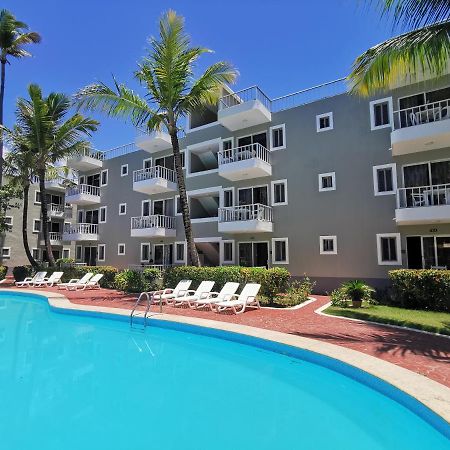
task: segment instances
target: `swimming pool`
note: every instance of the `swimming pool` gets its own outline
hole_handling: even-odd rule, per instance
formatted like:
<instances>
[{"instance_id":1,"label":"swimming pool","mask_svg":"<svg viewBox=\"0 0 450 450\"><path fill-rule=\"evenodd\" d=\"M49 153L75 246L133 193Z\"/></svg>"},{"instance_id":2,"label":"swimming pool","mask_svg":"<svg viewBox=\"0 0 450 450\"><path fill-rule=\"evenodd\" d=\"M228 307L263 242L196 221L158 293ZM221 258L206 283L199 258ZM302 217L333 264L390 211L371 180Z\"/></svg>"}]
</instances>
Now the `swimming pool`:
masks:
<instances>
[{"instance_id":1,"label":"swimming pool","mask_svg":"<svg viewBox=\"0 0 450 450\"><path fill-rule=\"evenodd\" d=\"M449 432L443 422L419 404L382 382L368 376L366 380L375 390L351 377L361 378L361 373L333 360L309 352L271 346L287 355L255 346L193 333L194 328L179 325L148 327L145 332L130 329L127 322L52 312L45 298L34 295L0 292L0 446L6 450L43 449L48 450L101 449L109 450L172 449L195 450L239 450L330 449L449 449L449 441L442 433ZM416 414L400 403L411 405Z\"/></svg>"}]
</instances>

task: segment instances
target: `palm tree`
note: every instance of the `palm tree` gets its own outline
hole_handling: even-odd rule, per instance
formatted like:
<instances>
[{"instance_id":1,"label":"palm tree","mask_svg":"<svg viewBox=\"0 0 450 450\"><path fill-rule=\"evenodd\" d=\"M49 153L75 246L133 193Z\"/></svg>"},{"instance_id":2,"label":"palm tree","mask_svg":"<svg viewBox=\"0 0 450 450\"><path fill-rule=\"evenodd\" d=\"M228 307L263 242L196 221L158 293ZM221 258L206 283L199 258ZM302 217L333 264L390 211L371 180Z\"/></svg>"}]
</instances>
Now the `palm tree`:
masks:
<instances>
[{"instance_id":1,"label":"palm tree","mask_svg":"<svg viewBox=\"0 0 450 450\"><path fill-rule=\"evenodd\" d=\"M210 66L195 80L194 75L194 64L201 55L211 51L205 48L190 46L190 39L184 30L184 18L169 10L159 21L159 39L149 38L149 52L143 59L134 75L138 82L146 91L145 96L141 97L128 87L115 81L112 89L103 83L95 83L80 90L75 99L78 106L91 110L101 111L112 117L121 117L129 120L137 127L144 128L149 133L154 130L166 129L171 139L176 174L184 227L188 250L188 259L191 265L200 266L198 254L194 243L179 145L178 133L180 129L180 121L193 110L218 103L223 83L233 83L237 75L236 71L228 62L218 62Z\"/></svg>"},{"instance_id":2,"label":"palm tree","mask_svg":"<svg viewBox=\"0 0 450 450\"><path fill-rule=\"evenodd\" d=\"M53 170L55 164L90 147L90 143L82 138L90 136L97 128L98 122L92 119L83 117L81 114L77 113L64 120L71 107L71 100L68 96L58 93L51 93L44 98L40 86L33 84L28 87L29 99L19 98L17 102L16 115L17 125L20 129L27 146L34 154L33 158L35 175L39 178L39 184L41 199L42 230L50 266L55 263L49 238L47 202L45 183L46 174ZM15 131L2 127L7 136L12 136Z\"/></svg>"},{"instance_id":3,"label":"palm tree","mask_svg":"<svg viewBox=\"0 0 450 450\"><path fill-rule=\"evenodd\" d=\"M25 50L24 46L33 43L39 43L41 39L40 35L36 32L30 31L26 23L17 20L14 15L5 9L0 10L0 59L1 69L0 92L0 125L3 125L3 112L5 85L6 64L9 63L8 57L21 58L31 56L29 52ZM3 169L3 143L2 134L0 134L0 186L2 185Z\"/></svg>"},{"instance_id":4,"label":"palm tree","mask_svg":"<svg viewBox=\"0 0 450 450\"><path fill-rule=\"evenodd\" d=\"M402 77L417 73L429 73L435 76L443 75L447 69L450 58L450 2L446 0L379 0L381 16L390 16L395 26L402 26L408 32L392 38L371 48L357 58L353 64L352 71L349 76L352 92L366 96L390 87Z\"/></svg>"}]
</instances>

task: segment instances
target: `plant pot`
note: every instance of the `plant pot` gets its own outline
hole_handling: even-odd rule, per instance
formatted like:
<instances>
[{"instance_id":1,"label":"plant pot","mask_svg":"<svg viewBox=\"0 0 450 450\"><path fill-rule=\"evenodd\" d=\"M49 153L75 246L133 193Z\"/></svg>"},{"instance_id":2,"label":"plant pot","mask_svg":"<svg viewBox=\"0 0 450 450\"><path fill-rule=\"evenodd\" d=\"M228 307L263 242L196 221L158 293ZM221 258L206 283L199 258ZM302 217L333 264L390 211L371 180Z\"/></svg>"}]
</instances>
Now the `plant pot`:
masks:
<instances>
[{"instance_id":1,"label":"plant pot","mask_svg":"<svg viewBox=\"0 0 450 450\"><path fill-rule=\"evenodd\" d=\"M362 304L362 300L352 300L352 307L355 308L361 308Z\"/></svg>"}]
</instances>

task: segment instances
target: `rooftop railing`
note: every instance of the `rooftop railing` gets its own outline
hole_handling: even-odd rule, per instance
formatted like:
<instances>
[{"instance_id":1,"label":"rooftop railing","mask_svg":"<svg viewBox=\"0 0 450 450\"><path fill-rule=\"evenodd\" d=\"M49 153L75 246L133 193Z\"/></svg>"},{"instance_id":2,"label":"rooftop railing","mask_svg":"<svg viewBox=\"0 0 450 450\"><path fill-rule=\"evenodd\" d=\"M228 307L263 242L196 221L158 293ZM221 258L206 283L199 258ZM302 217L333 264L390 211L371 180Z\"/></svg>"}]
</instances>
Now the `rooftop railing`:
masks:
<instances>
[{"instance_id":1,"label":"rooftop railing","mask_svg":"<svg viewBox=\"0 0 450 450\"><path fill-rule=\"evenodd\" d=\"M255 220L269 222L273 222L273 208L269 206L257 203L257 204L244 205L231 207L219 208L219 222L225 222L244 221Z\"/></svg>"},{"instance_id":2,"label":"rooftop railing","mask_svg":"<svg viewBox=\"0 0 450 450\"><path fill-rule=\"evenodd\" d=\"M172 182L176 184L176 173L174 170L161 166L152 166L152 167L136 170L133 173L133 182L138 182L151 179L162 178Z\"/></svg>"},{"instance_id":3,"label":"rooftop railing","mask_svg":"<svg viewBox=\"0 0 450 450\"><path fill-rule=\"evenodd\" d=\"M111 149L103 152L104 156L103 160L107 160L126 155L140 150L133 141L132 143L125 144Z\"/></svg>"},{"instance_id":4,"label":"rooftop railing","mask_svg":"<svg viewBox=\"0 0 450 450\"><path fill-rule=\"evenodd\" d=\"M397 208L412 208L434 206L450 205L450 184L441 184L439 185L434 185L414 187L400 188L397 191Z\"/></svg>"},{"instance_id":5,"label":"rooftop railing","mask_svg":"<svg viewBox=\"0 0 450 450\"><path fill-rule=\"evenodd\" d=\"M260 88L256 86L252 86L221 97L219 103L219 109L224 109L244 103L250 101L255 100L259 100L270 112L271 108L271 100Z\"/></svg>"},{"instance_id":6,"label":"rooftop railing","mask_svg":"<svg viewBox=\"0 0 450 450\"><path fill-rule=\"evenodd\" d=\"M158 215L152 215L148 216L131 217L131 229L147 229L158 228L175 229L176 225L176 219L174 216Z\"/></svg>"},{"instance_id":7,"label":"rooftop railing","mask_svg":"<svg viewBox=\"0 0 450 450\"><path fill-rule=\"evenodd\" d=\"M450 99L446 99L440 101L398 110L394 112L394 125L395 129L405 128L432 122L436 122L448 119L450 119Z\"/></svg>"},{"instance_id":8,"label":"rooftop railing","mask_svg":"<svg viewBox=\"0 0 450 450\"><path fill-rule=\"evenodd\" d=\"M218 156L219 165L225 164L257 158L269 164L270 164L270 151L262 145L258 143L255 143L247 145L238 147L219 151Z\"/></svg>"},{"instance_id":9,"label":"rooftop railing","mask_svg":"<svg viewBox=\"0 0 450 450\"><path fill-rule=\"evenodd\" d=\"M83 156L94 158L94 159L103 160L105 156L105 152L89 148L84 148L76 153L72 158L68 158L70 159Z\"/></svg>"}]
</instances>

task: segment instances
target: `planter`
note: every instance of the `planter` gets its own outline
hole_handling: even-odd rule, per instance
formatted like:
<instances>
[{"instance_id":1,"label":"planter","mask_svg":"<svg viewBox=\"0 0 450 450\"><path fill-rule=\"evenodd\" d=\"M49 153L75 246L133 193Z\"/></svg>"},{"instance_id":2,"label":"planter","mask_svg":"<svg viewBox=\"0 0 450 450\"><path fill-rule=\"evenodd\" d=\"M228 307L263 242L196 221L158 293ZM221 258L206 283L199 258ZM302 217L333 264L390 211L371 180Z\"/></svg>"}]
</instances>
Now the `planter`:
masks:
<instances>
[{"instance_id":1,"label":"planter","mask_svg":"<svg viewBox=\"0 0 450 450\"><path fill-rule=\"evenodd\" d=\"M352 307L355 308L361 308L362 304L362 300L352 300Z\"/></svg>"}]
</instances>

